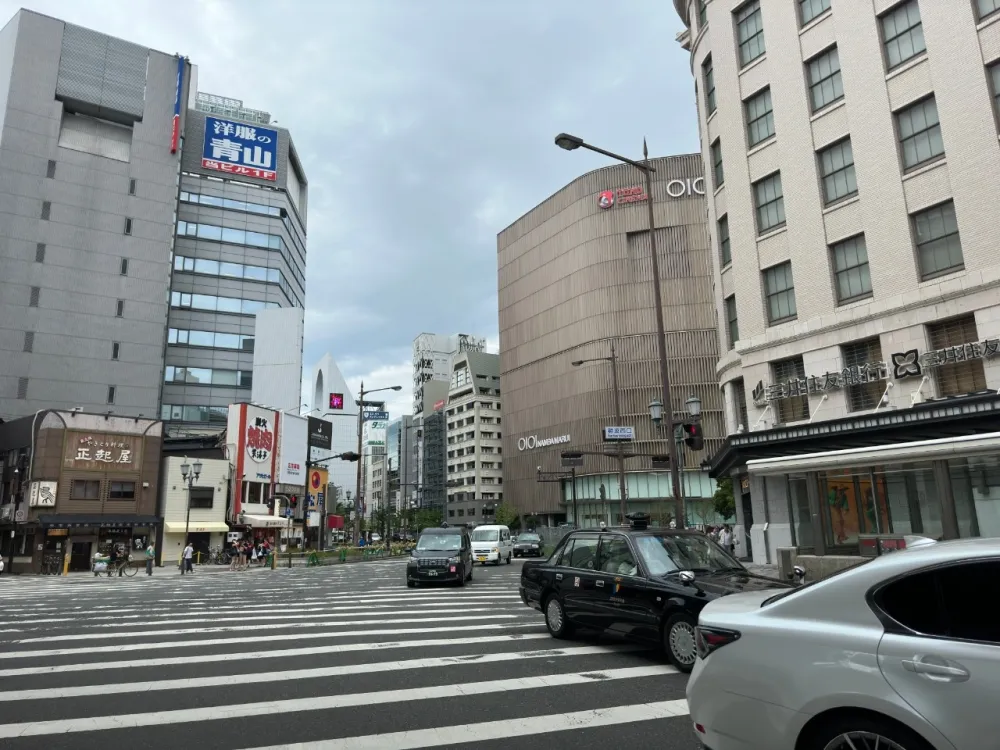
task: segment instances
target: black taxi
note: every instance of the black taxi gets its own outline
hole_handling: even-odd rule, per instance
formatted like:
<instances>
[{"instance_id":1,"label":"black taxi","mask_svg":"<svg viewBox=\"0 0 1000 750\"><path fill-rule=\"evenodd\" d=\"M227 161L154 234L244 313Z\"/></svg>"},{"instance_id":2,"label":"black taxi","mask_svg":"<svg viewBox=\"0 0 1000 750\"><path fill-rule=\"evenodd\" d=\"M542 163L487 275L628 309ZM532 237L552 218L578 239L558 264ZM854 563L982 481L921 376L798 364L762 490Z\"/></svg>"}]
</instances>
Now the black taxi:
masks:
<instances>
[{"instance_id":1,"label":"black taxi","mask_svg":"<svg viewBox=\"0 0 1000 750\"><path fill-rule=\"evenodd\" d=\"M407 565L406 574L407 586L412 588L421 583L437 583L452 582L462 586L473 577L474 567L470 537L467 528L443 525L439 528L425 528L420 534Z\"/></svg>"},{"instance_id":2,"label":"black taxi","mask_svg":"<svg viewBox=\"0 0 1000 750\"><path fill-rule=\"evenodd\" d=\"M696 659L695 628L700 611L709 601L734 592L773 588L789 588L793 584L751 573L724 549L700 531L650 528L648 514L636 513L628 515L629 527L574 531L565 536L548 560L526 561L522 569L519 592L524 604L543 612L549 633L558 638L568 637L576 627L610 632L663 646L675 666L682 672L691 671Z\"/></svg>"}]
</instances>

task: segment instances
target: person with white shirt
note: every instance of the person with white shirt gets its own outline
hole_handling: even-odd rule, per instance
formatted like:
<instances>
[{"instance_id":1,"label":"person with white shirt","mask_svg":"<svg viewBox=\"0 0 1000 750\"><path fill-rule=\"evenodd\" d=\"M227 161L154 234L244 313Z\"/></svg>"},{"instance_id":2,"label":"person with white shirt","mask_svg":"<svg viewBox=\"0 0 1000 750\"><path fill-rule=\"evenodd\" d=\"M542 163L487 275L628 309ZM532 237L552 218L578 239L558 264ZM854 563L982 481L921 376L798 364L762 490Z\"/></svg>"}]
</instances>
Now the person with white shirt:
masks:
<instances>
[{"instance_id":1,"label":"person with white shirt","mask_svg":"<svg viewBox=\"0 0 1000 750\"><path fill-rule=\"evenodd\" d=\"M193 546L189 540L183 551L183 556L181 572L182 576L185 572L192 573L193 571Z\"/></svg>"}]
</instances>

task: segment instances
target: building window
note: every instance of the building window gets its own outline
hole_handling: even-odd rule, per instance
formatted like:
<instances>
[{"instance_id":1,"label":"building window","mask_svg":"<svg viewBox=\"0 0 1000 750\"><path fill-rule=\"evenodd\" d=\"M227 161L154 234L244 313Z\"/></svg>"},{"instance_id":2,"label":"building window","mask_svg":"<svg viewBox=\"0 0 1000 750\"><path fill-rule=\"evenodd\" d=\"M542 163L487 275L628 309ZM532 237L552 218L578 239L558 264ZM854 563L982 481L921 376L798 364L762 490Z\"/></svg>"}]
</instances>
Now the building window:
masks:
<instances>
[{"instance_id":1,"label":"building window","mask_svg":"<svg viewBox=\"0 0 1000 750\"><path fill-rule=\"evenodd\" d=\"M214 488L210 487L192 487L189 491L189 504L192 509L196 509L205 510L213 508L214 500Z\"/></svg>"},{"instance_id":2,"label":"building window","mask_svg":"<svg viewBox=\"0 0 1000 750\"><path fill-rule=\"evenodd\" d=\"M912 215L920 275L923 280L962 269L964 264L961 244L953 200Z\"/></svg>"},{"instance_id":3,"label":"building window","mask_svg":"<svg viewBox=\"0 0 1000 750\"><path fill-rule=\"evenodd\" d=\"M859 369L866 365L874 365L883 362L879 337L842 345L841 352L844 369L859 374ZM849 412L871 410L878 406L886 387L885 381L877 380L870 382L850 382L851 378L845 378L845 386ZM863 381L860 377L856 380Z\"/></svg>"},{"instance_id":4,"label":"building window","mask_svg":"<svg viewBox=\"0 0 1000 750\"><path fill-rule=\"evenodd\" d=\"M744 103L748 142L748 146L751 148L763 142L775 134L773 111L770 88L768 87L748 99Z\"/></svg>"},{"instance_id":5,"label":"building window","mask_svg":"<svg viewBox=\"0 0 1000 750\"><path fill-rule=\"evenodd\" d=\"M826 11L831 7L831 0L799 0L801 23L804 25L812 21Z\"/></svg>"},{"instance_id":6,"label":"building window","mask_svg":"<svg viewBox=\"0 0 1000 750\"><path fill-rule=\"evenodd\" d=\"M129 263L128 258L122 258L120 264L120 275L127 276L128 274Z\"/></svg>"},{"instance_id":7,"label":"building window","mask_svg":"<svg viewBox=\"0 0 1000 750\"><path fill-rule=\"evenodd\" d=\"M714 82L714 71L711 57L709 56L703 64L703 72L705 95L706 118L714 113L717 107L716 100L716 90Z\"/></svg>"},{"instance_id":8,"label":"building window","mask_svg":"<svg viewBox=\"0 0 1000 750\"><path fill-rule=\"evenodd\" d=\"M27 398L28 384L29 379L25 377L18 378L17 391L16 398L19 400L23 400Z\"/></svg>"},{"instance_id":9,"label":"building window","mask_svg":"<svg viewBox=\"0 0 1000 750\"><path fill-rule=\"evenodd\" d=\"M136 195L136 191L137 183L136 179L130 179L129 182L128 195Z\"/></svg>"},{"instance_id":10,"label":"building window","mask_svg":"<svg viewBox=\"0 0 1000 750\"><path fill-rule=\"evenodd\" d=\"M741 426L745 429L749 429L747 403L745 388L745 383L743 377L733 381L732 387L733 387L736 410L736 415L739 422L738 427Z\"/></svg>"},{"instance_id":11,"label":"building window","mask_svg":"<svg viewBox=\"0 0 1000 750\"><path fill-rule=\"evenodd\" d=\"M890 71L924 52L926 48L922 29L922 25L917 0L907 0L881 17L881 26L887 65Z\"/></svg>"},{"instance_id":12,"label":"building window","mask_svg":"<svg viewBox=\"0 0 1000 750\"><path fill-rule=\"evenodd\" d=\"M45 259L46 251L46 243L37 243L36 246L35 263L44 263Z\"/></svg>"},{"instance_id":13,"label":"building window","mask_svg":"<svg viewBox=\"0 0 1000 750\"><path fill-rule=\"evenodd\" d=\"M735 295L731 295L725 299L725 308L727 324L727 339L728 349L732 350L739 339L738 319Z\"/></svg>"},{"instance_id":14,"label":"building window","mask_svg":"<svg viewBox=\"0 0 1000 750\"><path fill-rule=\"evenodd\" d=\"M254 352L254 336L248 335L232 334L212 331L181 329L169 328L168 333L168 344L228 349Z\"/></svg>"},{"instance_id":15,"label":"building window","mask_svg":"<svg viewBox=\"0 0 1000 750\"><path fill-rule=\"evenodd\" d=\"M698 29L699 33L707 24L707 4L706 0L697 0L697 9Z\"/></svg>"},{"instance_id":16,"label":"building window","mask_svg":"<svg viewBox=\"0 0 1000 750\"><path fill-rule=\"evenodd\" d=\"M807 62L807 69L811 108L815 112L837 101L841 100L844 96L841 68L838 47L833 47Z\"/></svg>"},{"instance_id":17,"label":"building window","mask_svg":"<svg viewBox=\"0 0 1000 750\"><path fill-rule=\"evenodd\" d=\"M228 418L228 407L224 406L220 407L211 406L164 404L161 408L161 419L165 421L178 421L198 423L213 423L225 425Z\"/></svg>"},{"instance_id":18,"label":"building window","mask_svg":"<svg viewBox=\"0 0 1000 750\"><path fill-rule=\"evenodd\" d=\"M131 218L126 217L124 221L124 235L132 235L133 221Z\"/></svg>"},{"instance_id":19,"label":"building window","mask_svg":"<svg viewBox=\"0 0 1000 750\"><path fill-rule=\"evenodd\" d=\"M739 49L739 57L741 66L745 66L765 53L764 34L759 0L753 0L735 11L737 38Z\"/></svg>"},{"instance_id":20,"label":"building window","mask_svg":"<svg viewBox=\"0 0 1000 750\"><path fill-rule=\"evenodd\" d=\"M96 501L100 500L100 481L96 480L73 480L71 486L70 499L75 500L91 500Z\"/></svg>"},{"instance_id":21,"label":"building window","mask_svg":"<svg viewBox=\"0 0 1000 750\"><path fill-rule=\"evenodd\" d=\"M44 201L42 204L40 218L44 220L49 220L50 216L51 208L51 203L48 201Z\"/></svg>"},{"instance_id":22,"label":"building window","mask_svg":"<svg viewBox=\"0 0 1000 750\"><path fill-rule=\"evenodd\" d=\"M113 482L110 483L109 494L109 499L114 500L135 500L135 482Z\"/></svg>"},{"instance_id":23,"label":"building window","mask_svg":"<svg viewBox=\"0 0 1000 750\"><path fill-rule=\"evenodd\" d=\"M763 272L768 320L771 325L793 319L797 314L791 262L787 261L767 269Z\"/></svg>"},{"instance_id":24,"label":"building window","mask_svg":"<svg viewBox=\"0 0 1000 750\"><path fill-rule=\"evenodd\" d=\"M758 234L762 234L785 225L785 213L780 172L777 172L753 184Z\"/></svg>"},{"instance_id":25,"label":"building window","mask_svg":"<svg viewBox=\"0 0 1000 750\"><path fill-rule=\"evenodd\" d=\"M724 173L722 157L721 139L716 139L711 145L711 153L713 168L713 174L714 186L716 190L724 184Z\"/></svg>"},{"instance_id":26,"label":"building window","mask_svg":"<svg viewBox=\"0 0 1000 750\"><path fill-rule=\"evenodd\" d=\"M840 305L871 296L872 290L866 244L863 234L843 240L830 247L836 285L837 300Z\"/></svg>"},{"instance_id":27,"label":"building window","mask_svg":"<svg viewBox=\"0 0 1000 750\"><path fill-rule=\"evenodd\" d=\"M40 287L36 286L31 286L29 293L29 307L38 307L40 299Z\"/></svg>"},{"instance_id":28,"label":"building window","mask_svg":"<svg viewBox=\"0 0 1000 750\"><path fill-rule=\"evenodd\" d=\"M987 382L982 358L941 364L933 370L939 396L957 396L987 390ZM974 314L961 317L939 322L928 325L928 337L931 349L935 351L952 347L960 347L979 340Z\"/></svg>"},{"instance_id":29,"label":"building window","mask_svg":"<svg viewBox=\"0 0 1000 750\"><path fill-rule=\"evenodd\" d=\"M174 260L174 270L180 272L186 272L221 277L281 284L285 283L280 270L276 268L206 259L175 255Z\"/></svg>"},{"instance_id":30,"label":"building window","mask_svg":"<svg viewBox=\"0 0 1000 750\"><path fill-rule=\"evenodd\" d=\"M165 371L164 382L178 382L190 384L252 388L252 370L237 370L214 368L166 366Z\"/></svg>"},{"instance_id":31,"label":"building window","mask_svg":"<svg viewBox=\"0 0 1000 750\"><path fill-rule=\"evenodd\" d=\"M901 146L904 170L909 170L945 154L939 119L933 95L896 113L898 135Z\"/></svg>"},{"instance_id":32,"label":"building window","mask_svg":"<svg viewBox=\"0 0 1000 750\"><path fill-rule=\"evenodd\" d=\"M120 355L120 351L121 345L119 342L112 342L112 354L111 356L112 360L118 360Z\"/></svg>"},{"instance_id":33,"label":"building window","mask_svg":"<svg viewBox=\"0 0 1000 750\"><path fill-rule=\"evenodd\" d=\"M33 331L25 331L24 334L23 346L22 351L26 353L30 353L33 352L33 349L35 334Z\"/></svg>"},{"instance_id":34,"label":"building window","mask_svg":"<svg viewBox=\"0 0 1000 750\"><path fill-rule=\"evenodd\" d=\"M826 148L819 152L819 158L825 204L829 204L858 194L851 140L847 138Z\"/></svg>"},{"instance_id":35,"label":"building window","mask_svg":"<svg viewBox=\"0 0 1000 750\"><path fill-rule=\"evenodd\" d=\"M171 292L171 306L177 308L192 309L223 313L254 315L261 310L281 307L278 303L219 296Z\"/></svg>"},{"instance_id":36,"label":"building window","mask_svg":"<svg viewBox=\"0 0 1000 750\"><path fill-rule=\"evenodd\" d=\"M1000 11L1000 0L976 0L977 11L979 20L981 21L999 11Z\"/></svg>"},{"instance_id":37,"label":"building window","mask_svg":"<svg viewBox=\"0 0 1000 750\"><path fill-rule=\"evenodd\" d=\"M47 167L46 178L54 178L56 171L56 160L48 160Z\"/></svg>"},{"instance_id":38,"label":"building window","mask_svg":"<svg viewBox=\"0 0 1000 750\"><path fill-rule=\"evenodd\" d=\"M124 309L125 301L120 299L116 301L116 317L121 318L124 314Z\"/></svg>"},{"instance_id":39,"label":"building window","mask_svg":"<svg viewBox=\"0 0 1000 750\"><path fill-rule=\"evenodd\" d=\"M729 265L732 262L728 221L728 215L724 215L717 221L718 229L718 235L721 261L723 266Z\"/></svg>"},{"instance_id":40,"label":"building window","mask_svg":"<svg viewBox=\"0 0 1000 750\"><path fill-rule=\"evenodd\" d=\"M994 62L988 69L991 81L993 98L994 100L995 110L1000 116L1000 62ZM1000 0L996 1L1000 4Z\"/></svg>"},{"instance_id":41,"label":"building window","mask_svg":"<svg viewBox=\"0 0 1000 750\"><path fill-rule=\"evenodd\" d=\"M807 395L796 395L776 401L777 419L781 424L805 420L809 418L809 404ZM772 362L773 383L786 383L790 381L800 381L805 379L805 370L802 356Z\"/></svg>"},{"instance_id":42,"label":"building window","mask_svg":"<svg viewBox=\"0 0 1000 750\"><path fill-rule=\"evenodd\" d=\"M110 385L112 386L108 386L107 397L107 404L114 404L116 395L116 386Z\"/></svg>"}]
</instances>

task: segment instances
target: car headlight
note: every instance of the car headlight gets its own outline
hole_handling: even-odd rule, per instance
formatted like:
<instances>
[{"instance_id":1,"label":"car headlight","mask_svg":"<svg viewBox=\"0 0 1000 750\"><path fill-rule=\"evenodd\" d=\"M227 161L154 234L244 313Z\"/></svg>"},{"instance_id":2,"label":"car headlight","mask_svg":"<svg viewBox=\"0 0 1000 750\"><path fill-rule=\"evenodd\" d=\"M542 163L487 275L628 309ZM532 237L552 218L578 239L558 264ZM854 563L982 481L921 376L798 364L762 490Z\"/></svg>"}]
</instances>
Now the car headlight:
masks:
<instances>
[{"instance_id":1,"label":"car headlight","mask_svg":"<svg viewBox=\"0 0 1000 750\"><path fill-rule=\"evenodd\" d=\"M540 546L536 544L532 544L531 547L533 549L538 549L539 547Z\"/></svg>"},{"instance_id":2,"label":"car headlight","mask_svg":"<svg viewBox=\"0 0 1000 750\"><path fill-rule=\"evenodd\" d=\"M458 557L451 557L448 559L448 563L453 565L455 564L459 564L462 560Z\"/></svg>"},{"instance_id":3,"label":"car headlight","mask_svg":"<svg viewBox=\"0 0 1000 750\"><path fill-rule=\"evenodd\" d=\"M418 560L415 558L411 558L408 562L408 567L414 567L418 565Z\"/></svg>"},{"instance_id":4,"label":"car headlight","mask_svg":"<svg viewBox=\"0 0 1000 750\"><path fill-rule=\"evenodd\" d=\"M497 553L499 552L498 548L493 548L492 551L493 553Z\"/></svg>"}]
</instances>

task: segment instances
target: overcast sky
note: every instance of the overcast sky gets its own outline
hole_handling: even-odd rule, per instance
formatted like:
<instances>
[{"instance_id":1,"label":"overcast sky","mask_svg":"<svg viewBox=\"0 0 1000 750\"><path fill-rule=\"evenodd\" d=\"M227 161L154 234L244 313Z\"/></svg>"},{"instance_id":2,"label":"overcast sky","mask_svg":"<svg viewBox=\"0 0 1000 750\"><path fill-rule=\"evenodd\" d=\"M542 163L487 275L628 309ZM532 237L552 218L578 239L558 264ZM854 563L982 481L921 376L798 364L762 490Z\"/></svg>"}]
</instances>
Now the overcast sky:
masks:
<instances>
[{"instance_id":1,"label":"overcast sky","mask_svg":"<svg viewBox=\"0 0 1000 750\"><path fill-rule=\"evenodd\" d=\"M25 7L169 53L182 53L198 66L201 91L242 99L247 107L266 110L292 134L309 181L308 247L305 373L329 350L354 390L363 377L367 387L401 384L405 390L389 403L393 418L410 409L412 339L421 332L482 334L498 350L496 233L574 178L608 162L595 154L561 151L553 145L554 134L565 130L618 153L639 156L644 135L654 157L698 150L693 85L686 54L673 40L683 26L668 0L72 0L36 0ZM23 4L0 0L4 23Z\"/></svg>"}]
</instances>

